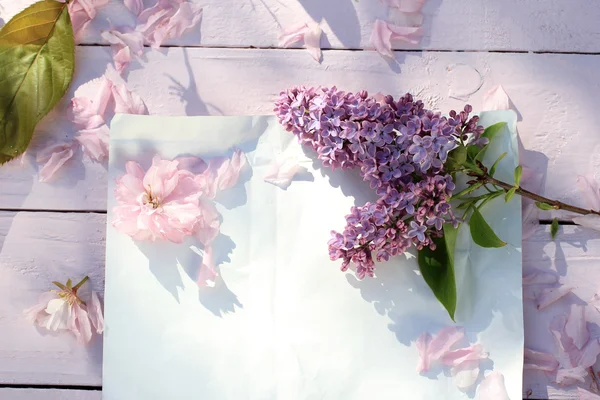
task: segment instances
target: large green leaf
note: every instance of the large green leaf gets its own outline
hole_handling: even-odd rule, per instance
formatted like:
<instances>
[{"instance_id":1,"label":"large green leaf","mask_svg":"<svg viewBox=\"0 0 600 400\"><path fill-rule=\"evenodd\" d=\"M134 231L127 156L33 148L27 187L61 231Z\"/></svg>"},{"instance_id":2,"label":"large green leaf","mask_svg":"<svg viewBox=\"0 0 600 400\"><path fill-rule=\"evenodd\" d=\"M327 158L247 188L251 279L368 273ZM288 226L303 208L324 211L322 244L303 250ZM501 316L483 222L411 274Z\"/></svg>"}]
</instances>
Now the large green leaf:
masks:
<instances>
[{"instance_id":1,"label":"large green leaf","mask_svg":"<svg viewBox=\"0 0 600 400\"><path fill-rule=\"evenodd\" d=\"M71 82L74 69L74 40L71 22L66 3L62 3L52 0L45 0L35 4L18 14L0 30L0 165L23 153L29 145L36 125L58 102L63 97Z\"/></svg>"},{"instance_id":2,"label":"large green leaf","mask_svg":"<svg viewBox=\"0 0 600 400\"><path fill-rule=\"evenodd\" d=\"M433 292L436 297L446 309L453 321L456 308L456 286L454 268L454 255L456 240L458 233L458 229L454 228L451 224L444 224L444 238L433 239L437 247L434 251L427 247L418 252L418 262L421 273L424 279Z\"/></svg>"},{"instance_id":3,"label":"large green leaf","mask_svg":"<svg viewBox=\"0 0 600 400\"><path fill-rule=\"evenodd\" d=\"M473 241L480 246L486 248L497 248L505 246L507 243L498 238L498 237L479 211L476 207L469 220L470 230Z\"/></svg>"}]
</instances>

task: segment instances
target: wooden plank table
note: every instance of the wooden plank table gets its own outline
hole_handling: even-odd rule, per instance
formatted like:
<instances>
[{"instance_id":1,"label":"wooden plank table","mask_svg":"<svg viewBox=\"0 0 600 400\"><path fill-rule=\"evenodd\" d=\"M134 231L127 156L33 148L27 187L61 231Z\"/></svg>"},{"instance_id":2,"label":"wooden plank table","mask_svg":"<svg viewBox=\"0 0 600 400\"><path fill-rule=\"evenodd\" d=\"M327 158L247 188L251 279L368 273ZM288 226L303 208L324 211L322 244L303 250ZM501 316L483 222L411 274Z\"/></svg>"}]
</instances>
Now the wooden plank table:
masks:
<instances>
[{"instance_id":1,"label":"wooden plank table","mask_svg":"<svg viewBox=\"0 0 600 400\"><path fill-rule=\"evenodd\" d=\"M147 49L143 58L133 63L125 77L129 87L142 97L152 115L233 115L270 114L278 91L294 85L335 85L345 90L365 89L398 95L410 90L429 106L444 111L464 106L465 100L453 98L452 93L471 93L466 99L478 110L486 90L502 83L518 113L522 162L546 175L541 193L579 205L585 205L575 186L576 175L600 171L600 42L600 6L596 0L479 0L427 0L423 10L424 37L420 45L399 47L391 61L368 49L373 20L388 18L387 9L380 0L194 0L205 7L201 26L156 50ZM120 0L111 0L89 27L76 52L77 71L69 94L40 126L24 165L14 164L0 167L0 382L0 399L43 399L88 400L101 398L102 342L98 339L85 349L67 335L46 335L24 320L22 311L34 303L40 293L51 288L51 281L90 275L96 290L103 290L107 167L76 154L53 183L39 183L35 151L50 142L74 136L74 130L63 114L74 93L93 95L85 83L102 75L111 61L111 51L100 35L101 30L133 22ZM525 345L540 351L555 352L547 325L554 315L565 313L572 302L589 299L599 287L600 234L565 224L556 243L549 239L548 226L542 224L523 244L524 266L553 269L575 288L572 296L540 313L529 301L525 302ZM282 27L312 20L322 23L324 60L317 64L304 49L279 49L277 37ZM576 399L574 387L560 388L550 383L544 374L525 372L523 398ZM0 20L7 21L33 0L0 0Z\"/></svg>"}]
</instances>

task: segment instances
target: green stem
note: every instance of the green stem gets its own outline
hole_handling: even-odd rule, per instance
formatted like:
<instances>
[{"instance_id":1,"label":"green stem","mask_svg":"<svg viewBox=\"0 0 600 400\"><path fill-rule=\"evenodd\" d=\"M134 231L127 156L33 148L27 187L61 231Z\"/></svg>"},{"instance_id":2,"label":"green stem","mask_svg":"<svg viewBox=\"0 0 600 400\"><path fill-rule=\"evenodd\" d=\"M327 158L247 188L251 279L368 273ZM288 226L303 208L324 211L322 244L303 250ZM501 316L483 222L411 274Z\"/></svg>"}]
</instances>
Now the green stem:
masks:
<instances>
[{"instance_id":1,"label":"green stem","mask_svg":"<svg viewBox=\"0 0 600 400\"><path fill-rule=\"evenodd\" d=\"M87 276L85 276L77 285L73 287L73 291L76 292L83 284L89 280L89 277Z\"/></svg>"}]
</instances>

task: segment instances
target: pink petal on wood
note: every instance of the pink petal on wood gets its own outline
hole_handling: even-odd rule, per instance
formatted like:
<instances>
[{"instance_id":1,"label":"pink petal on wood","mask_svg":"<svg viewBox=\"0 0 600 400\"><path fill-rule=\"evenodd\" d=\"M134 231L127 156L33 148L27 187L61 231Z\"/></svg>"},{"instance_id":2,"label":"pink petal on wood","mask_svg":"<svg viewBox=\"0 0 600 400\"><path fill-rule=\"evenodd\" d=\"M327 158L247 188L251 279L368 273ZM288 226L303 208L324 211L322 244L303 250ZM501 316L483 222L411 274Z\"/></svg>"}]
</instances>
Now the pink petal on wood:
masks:
<instances>
[{"instance_id":1,"label":"pink petal on wood","mask_svg":"<svg viewBox=\"0 0 600 400\"><path fill-rule=\"evenodd\" d=\"M393 8L395 8L402 12L407 13L412 13L419 12L423 6L426 0L382 0L383 4Z\"/></svg>"},{"instance_id":2,"label":"pink petal on wood","mask_svg":"<svg viewBox=\"0 0 600 400\"><path fill-rule=\"evenodd\" d=\"M575 367L567 369L558 369L556 376L556 383L562 386L569 386L574 385L580 383L585 383L585 378L588 374L586 370L580 366Z\"/></svg>"},{"instance_id":3,"label":"pink petal on wood","mask_svg":"<svg viewBox=\"0 0 600 400\"><path fill-rule=\"evenodd\" d=\"M505 110L510 110L510 101L508 96L501 85L496 85L484 94L483 100L482 111Z\"/></svg>"},{"instance_id":4,"label":"pink petal on wood","mask_svg":"<svg viewBox=\"0 0 600 400\"><path fill-rule=\"evenodd\" d=\"M315 61L321 62L322 58L322 53L320 44L321 40L322 30L318 24L314 24L304 35L304 45Z\"/></svg>"},{"instance_id":5,"label":"pink petal on wood","mask_svg":"<svg viewBox=\"0 0 600 400\"><path fill-rule=\"evenodd\" d=\"M76 97L71 100L70 106L67 110L68 119L81 129L93 129L99 127L105 123L103 116L98 114L98 110L96 104L86 97Z\"/></svg>"},{"instance_id":6,"label":"pink petal on wood","mask_svg":"<svg viewBox=\"0 0 600 400\"><path fill-rule=\"evenodd\" d=\"M598 215L593 214L590 214L586 215L573 218L573 222L580 226L598 231L600 231L600 216Z\"/></svg>"},{"instance_id":7,"label":"pink petal on wood","mask_svg":"<svg viewBox=\"0 0 600 400\"><path fill-rule=\"evenodd\" d=\"M600 396L596 394L590 392L581 388L577 388L578 398L578 400L600 400Z\"/></svg>"},{"instance_id":8,"label":"pink petal on wood","mask_svg":"<svg viewBox=\"0 0 600 400\"><path fill-rule=\"evenodd\" d=\"M510 400L505 386L505 380L503 375L499 372L493 371L487 376L485 378L481 383L478 390L478 400Z\"/></svg>"},{"instance_id":9,"label":"pink petal on wood","mask_svg":"<svg viewBox=\"0 0 600 400\"><path fill-rule=\"evenodd\" d=\"M45 163L39 172L39 182L47 182L51 180L59 169L70 159L73 157L74 153L73 148L73 143L63 144L51 146L39 152L36 158L37 163Z\"/></svg>"},{"instance_id":10,"label":"pink petal on wood","mask_svg":"<svg viewBox=\"0 0 600 400\"><path fill-rule=\"evenodd\" d=\"M567 318L563 315L557 315L550 321L549 329L554 338L557 349L557 352L554 354L561 368L566 369L573 368L579 364L575 361L580 355L581 353L574 344L572 339L567 335L565 329Z\"/></svg>"},{"instance_id":11,"label":"pink petal on wood","mask_svg":"<svg viewBox=\"0 0 600 400\"><path fill-rule=\"evenodd\" d=\"M566 295L571 292L573 288L562 285L557 288L552 288L541 290L537 298L537 309L540 310L552 304Z\"/></svg>"},{"instance_id":12,"label":"pink petal on wood","mask_svg":"<svg viewBox=\"0 0 600 400\"><path fill-rule=\"evenodd\" d=\"M467 390L473 386L477 380L480 372L480 360L470 360L462 363L457 366L451 368L451 374L454 378L455 383L458 388L463 391Z\"/></svg>"},{"instance_id":13,"label":"pink petal on wood","mask_svg":"<svg viewBox=\"0 0 600 400\"><path fill-rule=\"evenodd\" d=\"M98 294L92 290L90 298L86 304L89 318L97 333L102 334L104 330L104 321L101 303L99 299Z\"/></svg>"},{"instance_id":14,"label":"pink petal on wood","mask_svg":"<svg viewBox=\"0 0 600 400\"><path fill-rule=\"evenodd\" d=\"M450 366L457 366L467 361L479 360L484 359L488 357L487 353L483 352L483 346L480 344L474 344L474 345L464 348L453 350L446 353L441 357L442 364Z\"/></svg>"},{"instance_id":15,"label":"pink petal on wood","mask_svg":"<svg viewBox=\"0 0 600 400\"><path fill-rule=\"evenodd\" d=\"M141 0L124 0L125 5L134 15L138 16L144 8L143 1Z\"/></svg>"},{"instance_id":16,"label":"pink petal on wood","mask_svg":"<svg viewBox=\"0 0 600 400\"><path fill-rule=\"evenodd\" d=\"M590 337L590 333L587 327L587 322L585 318L585 306L583 305L573 304L567 321L565 327L566 334L570 337L577 348L581 350L588 341Z\"/></svg>"},{"instance_id":17,"label":"pink petal on wood","mask_svg":"<svg viewBox=\"0 0 600 400\"><path fill-rule=\"evenodd\" d=\"M393 25L381 20L376 20L374 24L370 39L372 44L381 55L393 58L394 56L392 49L392 40L402 40L414 44L419 43L422 32L422 27L404 27Z\"/></svg>"},{"instance_id":18,"label":"pink petal on wood","mask_svg":"<svg viewBox=\"0 0 600 400\"><path fill-rule=\"evenodd\" d=\"M168 19L164 20L155 27L151 37L150 43L152 47L157 48L161 46L161 44L170 39L181 37L186 31L193 28L201 21L202 15L202 8L196 4L191 2L181 2L175 14Z\"/></svg>"},{"instance_id":19,"label":"pink petal on wood","mask_svg":"<svg viewBox=\"0 0 600 400\"><path fill-rule=\"evenodd\" d=\"M308 24L305 23L301 24L295 25L285 30L280 34L279 38L279 46L286 48L294 44L304 40L304 35L309 29Z\"/></svg>"},{"instance_id":20,"label":"pink petal on wood","mask_svg":"<svg viewBox=\"0 0 600 400\"><path fill-rule=\"evenodd\" d=\"M112 91L115 102L115 113L132 114L137 114L142 115L148 113L146 106L140 96L128 90L126 86L122 84L112 84Z\"/></svg>"},{"instance_id":21,"label":"pink petal on wood","mask_svg":"<svg viewBox=\"0 0 600 400\"><path fill-rule=\"evenodd\" d=\"M556 371L559 365L557 360L552 354L534 351L526 348L524 350L524 370L540 370L550 372Z\"/></svg>"},{"instance_id":22,"label":"pink petal on wood","mask_svg":"<svg viewBox=\"0 0 600 400\"><path fill-rule=\"evenodd\" d=\"M464 328L452 326L443 328L432 340L429 347L430 359L433 360L439 360L446 353L455 345L464 338Z\"/></svg>"},{"instance_id":23,"label":"pink petal on wood","mask_svg":"<svg viewBox=\"0 0 600 400\"><path fill-rule=\"evenodd\" d=\"M419 373L424 372L428 372L430 367L429 352L429 345L432 339L431 335L427 332L423 332L416 341L416 346L419 354L419 358L417 366L417 372Z\"/></svg>"},{"instance_id":24,"label":"pink petal on wood","mask_svg":"<svg viewBox=\"0 0 600 400\"><path fill-rule=\"evenodd\" d=\"M593 176L587 175L589 176L578 176L576 184L586 201L588 207L599 212L600 208L600 186L596 180Z\"/></svg>"},{"instance_id":25,"label":"pink petal on wood","mask_svg":"<svg viewBox=\"0 0 600 400\"><path fill-rule=\"evenodd\" d=\"M83 147L85 153L92 159L98 162L101 162L108 158L109 152L109 130L106 125L102 125L100 128L79 131L75 138Z\"/></svg>"},{"instance_id":26,"label":"pink petal on wood","mask_svg":"<svg viewBox=\"0 0 600 400\"><path fill-rule=\"evenodd\" d=\"M576 366L580 366L584 368L588 368L596 363L597 359L600 354L600 344L597 338L589 340L585 346L579 351L574 350L570 352L572 364Z\"/></svg>"}]
</instances>

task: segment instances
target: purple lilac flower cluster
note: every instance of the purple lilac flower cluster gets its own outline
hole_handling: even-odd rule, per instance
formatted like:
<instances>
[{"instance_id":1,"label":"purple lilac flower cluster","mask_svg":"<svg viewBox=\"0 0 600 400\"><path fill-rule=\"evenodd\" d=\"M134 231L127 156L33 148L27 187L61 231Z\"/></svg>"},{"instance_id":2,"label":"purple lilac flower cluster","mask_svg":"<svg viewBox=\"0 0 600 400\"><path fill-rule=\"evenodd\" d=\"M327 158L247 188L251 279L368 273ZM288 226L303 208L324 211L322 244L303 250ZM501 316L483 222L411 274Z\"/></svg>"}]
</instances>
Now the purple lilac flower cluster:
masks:
<instances>
[{"instance_id":1,"label":"purple lilac flower cluster","mask_svg":"<svg viewBox=\"0 0 600 400\"><path fill-rule=\"evenodd\" d=\"M374 260L386 261L392 256L403 253L414 244L418 250L425 247L436 248L433 239L443 236L442 226L445 222L458 223L448 203L455 188L452 177L443 170L448 154L458 143L485 144L486 139L482 137L483 127L477 125L478 117L468 117L472 107L467 106L460 112L451 111L448 118L426 109L420 100L415 101L412 95L406 94L397 101L390 95L378 99L369 96L367 92L349 93L332 88L310 88L298 87L282 92L275 109L281 124L289 131L298 136L300 143L312 147L324 165L332 168L359 169L362 177L379 196L377 203L368 203L361 207L353 207L346 219L347 225L342 233L333 231L329 246L331 260L342 259L342 270L346 270L351 262L355 263L358 278L374 275Z\"/></svg>"}]
</instances>

